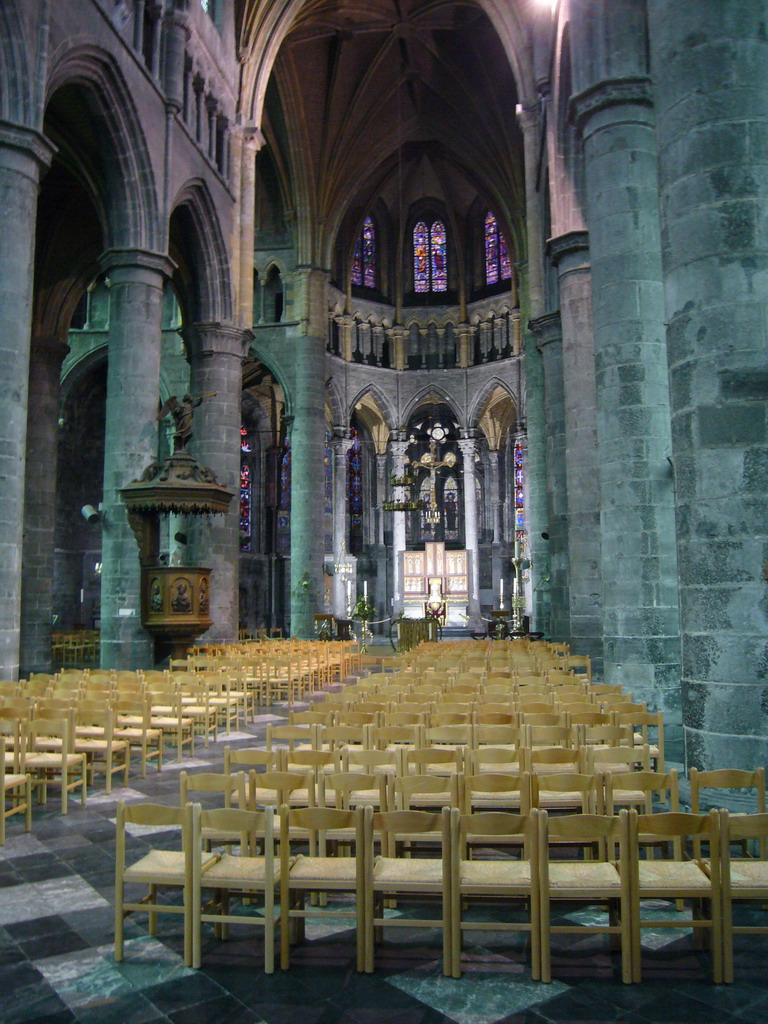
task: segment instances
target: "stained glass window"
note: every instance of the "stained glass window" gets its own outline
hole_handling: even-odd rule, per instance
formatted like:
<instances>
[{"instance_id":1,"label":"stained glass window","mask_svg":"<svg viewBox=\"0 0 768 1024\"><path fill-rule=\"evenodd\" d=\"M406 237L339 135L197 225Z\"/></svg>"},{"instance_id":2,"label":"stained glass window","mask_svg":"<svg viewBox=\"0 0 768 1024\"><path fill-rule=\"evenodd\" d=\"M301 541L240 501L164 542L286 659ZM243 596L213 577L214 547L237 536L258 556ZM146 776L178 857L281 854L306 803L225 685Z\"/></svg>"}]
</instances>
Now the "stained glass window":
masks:
<instances>
[{"instance_id":1,"label":"stained glass window","mask_svg":"<svg viewBox=\"0 0 768 1024\"><path fill-rule=\"evenodd\" d=\"M353 428L350 433L353 443L347 455L347 490L348 508L351 519L351 527L362 525L363 499L362 448L360 437L357 430Z\"/></svg>"},{"instance_id":2,"label":"stained glass window","mask_svg":"<svg viewBox=\"0 0 768 1024\"><path fill-rule=\"evenodd\" d=\"M415 225L413 233L413 251L414 289L416 293L447 292L447 235L444 223L437 219L429 225L424 221L420 221Z\"/></svg>"},{"instance_id":3,"label":"stained glass window","mask_svg":"<svg viewBox=\"0 0 768 1024\"><path fill-rule=\"evenodd\" d=\"M432 292L443 292L447 290L447 241L445 228L442 222L438 220L433 223L431 231L431 259L432 281Z\"/></svg>"},{"instance_id":4,"label":"stained glass window","mask_svg":"<svg viewBox=\"0 0 768 1024\"><path fill-rule=\"evenodd\" d=\"M243 423L240 430L240 440L241 462L239 499L239 517L240 549L244 551L252 551L251 535L252 531L252 487L251 468L247 457L252 453L252 446L248 434L247 428Z\"/></svg>"},{"instance_id":5,"label":"stained glass window","mask_svg":"<svg viewBox=\"0 0 768 1024\"><path fill-rule=\"evenodd\" d=\"M326 430L325 435L324 453L323 457L324 469L324 547L325 552L331 552L333 548L333 457L331 445L331 432Z\"/></svg>"},{"instance_id":6,"label":"stained glass window","mask_svg":"<svg viewBox=\"0 0 768 1024\"><path fill-rule=\"evenodd\" d=\"M414 284L416 292L429 292L429 261L428 254L429 238L425 222L420 222L415 226L413 235L414 255Z\"/></svg>"},{"instance_id":7,"label":"stained glass window","mask_svg":"<svg viewBox=\"0 0 768 1024\"><path fill-rule=\"evenodd\" d=\"M498 234L498 225L495 217L490 211L485 218L485 252L486 284L495 284L498 280L499 276L498 257L499 253Z\"/></svg>"},{"instance_id":8,"label":"stained glass window","mask_svg":"<svg viewBox=\"0 0 768 1024\"><path fill-rule=\"evenodd\" d=\"M376 229L372 219L369 215L364 221L361 233L357 240L354 250L352 268L352 284L373 288L377 287L377 256Z\"/></svg>"},{"instance_id":9,"label":"stained glass window","mask_svg":"<svg viewBox=\"0 0 768 1024\"><path fill-rule=\"evenodd\" d=\"M506 238L499 230L497 219L493 213L489 211L486 216L484 224L485 277L487 285L495 284L502 280L510 280L512 275L511 264Z\"/></svg>"},{"instance_id":10,"label":"stained glass window","mask_svg":"<svg viewBox=\"0 0 768 1024\"><path fill-rule=\"evenodd\" d=\"M525 541L525 503L524 472L525 450L522 441L515 441L514 450L514 477L515 499L515 520L514 525L516 540Z\"/></svg>"},{"instance_id":11,"label":"stained glass window","mask_svg":"<svg viewBox=\"0 0 768 1024\"><path fill-rule=\"evenodd\" d=\"M445 532L445 540L457 540L459 536L458 525L458 487L456 478L450 474L446 479L443 492L443 497Z\"/></svg>"},{"instance_id":12,"label":"stained glass window","mask_svg":"<svg viewBox=\"0 0 768 1024\"><path fill-rule=\"evenodd\" d=\"M251 517L252 513L251 494L251 471L247 463L243 462L241 466L240 481L240 521L239 525L241 540L241 550L251 551Z\"/></svg>"},{"instance_id":13,"label":"stained glass window","mask_svg":"<svg viewBox=\"0 0 768 1024\"><path fill-rule=\"evenodd\" d=\"M277 515L277 529L276 548L278 553L287 554L290 550L290 519L291 497L291 451L288 445L282 459L280 469L280 480L279 499Z\"/></svg>"}]
</instances>

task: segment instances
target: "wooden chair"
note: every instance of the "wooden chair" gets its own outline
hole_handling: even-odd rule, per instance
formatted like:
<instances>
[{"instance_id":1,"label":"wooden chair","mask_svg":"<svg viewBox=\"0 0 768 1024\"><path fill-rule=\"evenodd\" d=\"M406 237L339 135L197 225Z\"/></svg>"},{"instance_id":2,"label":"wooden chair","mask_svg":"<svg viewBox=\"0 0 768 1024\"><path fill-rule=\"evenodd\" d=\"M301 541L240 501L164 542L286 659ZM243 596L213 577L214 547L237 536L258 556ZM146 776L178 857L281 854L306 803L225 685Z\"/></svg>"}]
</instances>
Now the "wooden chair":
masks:
<instances>
[{"instance_id":1,"label":"wooden chair","mask_svg":"<svg viewBox=\"0 0 768 1024\"><path fill-rule=\"evenodd\" d=\"M656 771L664 772L665 767L664 719L661 711L651 712L639 711L613 711L615 724L628 727L632 731L634 744L640 746L648 745L652 765Z\"/></svg>"},{"instance_id":2,"label":"wooden chair","mask_svg":"<svg viewBox=\"0 0 768 1024\"><path fill-rule=\"evenodd\" d=\"M82 805L86 803L87 780L86 759L84 754L71 752L70 725L66 718L58 719L37 718L24 724L25 735L21 771L30 774L33 787L38 788L38 801L46 803L48 785L57 785L61 793L61 814L67 814L69 794L79 791ZM49 749L52 740L58 749Z\"/></svg>"},{"instance_id":3,"label":"wooden chair","mask_svg":"<svg viewBox=\"0 0 768 1024\"><path fill-rule=\"evenodd\" d=\"M241 771L233 774L225 773L201 772L191 774L186 771L180 771L180 805L184 806L189 802L199 802L199 797L217 794L222 799L224 808L229 809L233 807L243 810L247 809L248 799L245 773ZM234 843L239 841L239 831L232 833L213 832L203 829L202 838L206 850L210 850L213 844Z\"/></svg>"},{"instance_id":4,"label":"wooden chair","mask_svg":"<svg viewBox=\"0 0 768 1024\"><path fill-rule=\"evenodd\" d=\"M453 978L461 977L461 943L463 930L510 931L524 931L531 935L531 973L534 980L539 980L541 967L541 932L539 866L537 855L537 816L492 812L463 814L454 809L451 813L450 849L451 971ZM503 919L486 922L464 921L463 914L465 906L472 898L502 902L499 912ZM514 843L527 852L521 860L468 859L468 847L498 845L505 848ZM514 922L509 911L510 901L520 902L526 910L527 921Z\"/></svg>"},{"instance_id":5,"label":"wooden chair","mask_svg":"<svg viewBox=\"0 0 768 1024\"><path fill-rule=\"evenodd\" d=\"M695 934L706 929L710 937L713 979L715 983L723 982L721 873L720 868L721 841L719 812L712 809L708 815L669 812L637 815L631 811L632 896L633 902L632 929L632 972L634 981L641 981L641 928L693 928ZM646 900L692 901L693 917L678 915L674 918L652 919L641 914L641 904ZM672 852L672 858L640 858L640 838L657 846L665 843ZM687 859L686 844L695 838L709 845L709 858L697 857Z\"/></svg>"},{"instance_id":6,"label":"wooden chair","mask_svg":"<svg viewBox=\"0 0 768 1024\"><path fill-rule=\"evenodd\" d=\"M450 876L450 811L446 808L438 814L424 811L402 810L374 813L368 807L365 811L365 909L363 918L365 931L364 954L365 971L370 974L374 969L376 934L380 935L385 927L433 928L441 926L443 935L443 974L452 975ZM425 918L385 917L383 910L385 900L407 896L430 897L438 900L441 906L441 916L439 920ZM411 844L420 837L431 837L440 836L438 856L409 857ZM381 855L375 855L375 844L380 843Z\"/></svg>"},{"instance_id":7,"label":"wooden chair","mask_svg":"<svg viewBox=\"0 0 768 1024\"><path fill-rule=\"evenodd\" d=\"M536 773L531 776L531 807L539 809L546 809L551 815L554 811L587 814L604 814L602 779L597 775L589 773L564 773Z\"/></svg>"},{"instance_id":8,"label":"wooden chair","mask_svg":"<svg viewBox=\"0 0 768 1024\"><path fill-rule=\"evenodd\" d=\"M304 938L304 923L307 917L349 917L348 907L336 908L314 904L309 910L305 902L308 894L347 893L355 896L356 942L357 971L364 971L364 914L365 898L364 823L362 806L349 810L321 807L293 808L283 805L280 811L280 925L281 969L289 969L292 931L297 941ZM337 847L342 851L354 836L355 856L329 856L327 843L338 836L342 838L344 844ZM294 834L310 835L310 853L291 856L290 842Z\"/></svg>"},{"instance_id":9,"label":"wooden chair","mask_svg":"<svg viewBox=\"0 0 768 1024\"><path fill-rule=\"evenodd\" d=\"M229 924L244 924L255 925L264 929L264 970L267 975L274 973L275 927L275 888L280 882L280 863L275 859L274 812L271 807L259 812L228 808L202 811L199 805L193 805L192 836L191 922L192 966L199 969L201 962L201 932L203 923L214 923L226 939ZM204 861L202 845L206 835L239 836L240 856L218 852L213 862ZM263 913L233 914L230 909L230 898L233 893L245 898L260 893L264 896ZM214 900L203 904L203 889L214 889ZM254 850L256 838L263 841L264 855L255 855Z\"/></svg>"},{"instance_id":10,"label":"wooden chair","mask_svg":"<svg viewBox=\"0 0 768 1024\"><path fill-rule=\"evenodd\" d=\"M768 839L768 813L731 815L724 809L720 813L721 845L723 959L723 981L731 984L734 980L734 935L749 934L768 934L768 922L760 924L754 922L734 924L734 903L759 904L763 912L768 904L768 865L764 853ZM751 857L744 854L744 847L753 843L760 856ZM733 845L739 846L740 855L734 855Z\"/></svg>"},{"instance_id":11,"label":"wooden chair","mask_svg":"<svg viewBox=\"0 0 768 1024\"><path fill-rule=\"evenodd\" d=\"M459 807L460 776L456 775L444 776L417 774L397 776L393 779L391 785L393 809L401 810L420 809L440 810L444 807Z\"/></svg>"},{"instance_id":12,"label":"wooden chair","mask_svg":"<svg viewBox=\"0 0 768 1024\"><path fill-rule=\"evenodd\" d=\"M462 779L461 798L462 813L467 814L483 811L511 811L517 813L528 813L531 805L530 776L527 772L512 773L508 772L484 772L479 774L465 774Z\"/></svg>"},{"instance_id":13,"label":"wooden chair","mask_svg":"<svg viewBox=\"0 0 768 1024\"><path fill-rule=\"evenodd\" d=\"M24 814L25 831L30 832L32 824L32 799L30 775L22 770L23 756L23 731L21 721L12 719L0 719L0 792L3 802L0 815L0 846L5 845L6 820L14 814Z\"/></svg>"},{"instance_id":14,"label":"wooden chair","mask_svg":"<svg viewBox=\"0 0 768 1024\"><path fill-rule=\"evenodd\" d=\"M130 767L130 744L128 740L114 735L114 718L112 710L108 707L104 710L87 706L86 702L82 702L75 711L75 731L74 752L85 754L87 770L93 784L97 770L103 771L105 778L105 790L108 795L112 792L112 779L115 774L122 775L123 786L128 786Z\"/></svg>"},{"instance_id":15,"label":"wooden chair","mask_svg":"<svg viewBox=\"0 0 768 1024\"><path fill-rule=\"evenodd\" d=\"M629 812L623 809L618 816L580 814L550 817L545 809L539 812L538 848L541 918L541 982L551 982L551 935L564 933L577 934L588 932L611 935L620 939L622 960L622 980L626 983L633 981L632 936L631 927L632 887L631 882ZM556 901L578 902L609 907L607 923L565 924L552 924L551 906ZM582 848L593 859L577 858L565 859L562 855L564 846ZM550 851L558 850L558 857L550 857Z\"/></svg>"},{"instance_id":16,"label":"wooden chair","mask_svg":"<svg viewBox=\"0 0 768 1024\"><path fill-rule=\"evenodd\" d=\"M116 699L115 710L115 723L112 734L116 739L127 741L131 747L135 747L140 751L141 761L141 777L145 779L149 762L154 760L158 771L162 770L163 746L163 733L161 728L152 726L150 707L147 699L121 696Z\"/></svg>"},{"instance_id":17,"label":"wooden chair","mask_svg":"<svg viewBox=\"0 0 768 1024\"><path fill-rule=\"evenodd\" d=\"M765 768L761 766L753 770L731 769L716 769L701 771L694 767L690 768L691 813L702 813L701 803L702 790L729 791L741 790L745 791L754 790L754 813L766 814L766 795ZM767 854L765 839L760 843L760 857L765 861ZM698 844L694 843L695 853L699 855ZM747 796L746 791L742 796Z\"/></svg>"},{"instance_id":18,"label":"wooden chair","mask_svg":"<svg viewBox=\"0 0 768 1024\"><path fill-rule=\"evenodd\" d=\"M127 805L122 799L117 806L116 829L115 960L121 963L124 952L124 918L130 913L141 912L149 914L148 931L151 936L155 934L158 913L183 915L184 951L184 964L189 967L192 962L192 861L190 857L192 837L192 805L179 808L150 803ZM126 865L126 835L131 825L165 828L172 825L180 829L177 849L151 849L133 864ZM182 904L163 902L157 891L168 887L182 892ZM126 900L125 885L146 885L146 895L139 900ZM214 854L201 855L200 872L205 871L215 860Z\"/></svg>"}]
</instances>

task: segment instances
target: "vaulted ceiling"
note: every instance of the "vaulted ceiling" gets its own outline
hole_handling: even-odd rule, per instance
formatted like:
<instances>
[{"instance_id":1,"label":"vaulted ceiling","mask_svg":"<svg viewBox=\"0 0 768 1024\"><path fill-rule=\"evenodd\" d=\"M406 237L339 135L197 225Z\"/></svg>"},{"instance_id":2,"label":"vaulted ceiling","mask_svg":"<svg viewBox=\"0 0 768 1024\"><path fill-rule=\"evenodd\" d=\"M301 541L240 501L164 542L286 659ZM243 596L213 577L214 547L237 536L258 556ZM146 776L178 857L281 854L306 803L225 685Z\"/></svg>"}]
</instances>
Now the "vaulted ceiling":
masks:
<instances>
[{"instance_id":1,"label":"vaulted ceiling","mask_svg":"<svg viewBox=\"0 0 768 1024\"><path fill-rule=\"evenodd\" d=\"M263 127L281 183L285 206L295 214L300 259L327 262L344 218L357 219L377 201L383 202L396 222L407 216L412 202L431 195L460 218L478 198L496 212L508 237L519 252L524 208L522 142L515 111L519 93L503 45L488 17L477 4L423 0L306 0L278 50L267 94Z\"/></svg>"}]
</instances>

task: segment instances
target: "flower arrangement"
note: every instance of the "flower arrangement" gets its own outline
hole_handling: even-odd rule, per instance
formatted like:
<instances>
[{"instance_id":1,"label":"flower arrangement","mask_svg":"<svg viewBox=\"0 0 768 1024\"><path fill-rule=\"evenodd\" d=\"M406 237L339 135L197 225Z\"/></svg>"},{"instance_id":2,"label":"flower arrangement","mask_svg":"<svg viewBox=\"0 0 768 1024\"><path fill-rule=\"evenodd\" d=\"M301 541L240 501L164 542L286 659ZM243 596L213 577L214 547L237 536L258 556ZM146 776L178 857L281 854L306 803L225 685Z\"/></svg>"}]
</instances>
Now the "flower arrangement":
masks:
<instances>
[{"instance_id":1,"label":"flower arrangement","mask_svg":"<svg viewBox=\"0 0 768 1024\"><path fill-rule=\"evenodd\" d=\"M360 619L363 623L370 621L373 617L375 611L374 607L367 597L363 596L358 598L352 614L354 618Z\"/></svg>"}]
</instances>

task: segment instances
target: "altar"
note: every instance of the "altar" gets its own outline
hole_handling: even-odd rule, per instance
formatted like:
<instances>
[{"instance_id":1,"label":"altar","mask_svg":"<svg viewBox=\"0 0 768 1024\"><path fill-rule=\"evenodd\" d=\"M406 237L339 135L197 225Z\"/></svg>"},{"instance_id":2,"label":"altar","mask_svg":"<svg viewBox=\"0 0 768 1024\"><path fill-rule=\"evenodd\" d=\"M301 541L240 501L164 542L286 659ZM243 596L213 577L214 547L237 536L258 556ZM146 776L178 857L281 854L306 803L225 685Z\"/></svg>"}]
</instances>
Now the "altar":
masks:
<instances>
[{"instance_id":1,"label":"altar","mask_svg":"<svg viewBox=\"0 0 768 1024\"><path fill-rule=\"evenodd\" d=\"M400 571L403 582L403 614L409 618L420 618L436 612L443 624L461 626L465 624L469 597L470 563L471 553L466 550L446 550L443 542L426 542L424 551L407 550L401 553Z\"/></svg>"}]
</instances>

